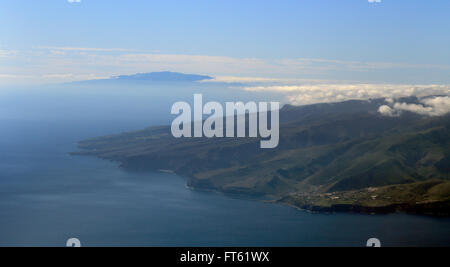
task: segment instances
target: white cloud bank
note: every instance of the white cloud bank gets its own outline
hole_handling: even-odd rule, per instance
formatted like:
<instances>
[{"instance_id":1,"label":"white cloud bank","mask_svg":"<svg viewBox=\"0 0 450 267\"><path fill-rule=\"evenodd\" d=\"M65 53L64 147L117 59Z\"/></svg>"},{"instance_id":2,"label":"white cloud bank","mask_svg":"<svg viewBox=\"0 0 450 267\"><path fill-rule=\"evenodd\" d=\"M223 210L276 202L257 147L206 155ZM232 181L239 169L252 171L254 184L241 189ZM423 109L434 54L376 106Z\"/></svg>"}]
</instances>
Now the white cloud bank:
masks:
<instances>
[{"instance_id":1,"label":"white cloud bank","mask_svg":"<svg viewBox=\"0 0 450 267\"><path fill-rule=\"evenodd\" d=\"M392 117L399 116L401 112L406 111L416 113L421 115L430 116L441 116L450 113L450 97L445 96L443 97L430 97L422 99L420 104L396 103L391 107L387 105L384 105L379 108L378 112L383 115Z\"/></svg>"},{"instance_id":2,"label":"white cloud bank","mask_svg":"<svg viewBox=\"0 0 450 267\"><path fill-rule=\"evenodd\" d=\"M317 82L316 84L298 85L285 85L263 86L257 86L245 87L244 91L280 93L286 95L287 101L292 104L299 105L313 104L318 103L337 102L354 99L364 100L378 98L395 98L411 96L415 96L422 97L432 95L450 95L450 85L437 85L433 84L429 85L386 84L339 83L324 83Z\"/></svg>"}]
</instances>

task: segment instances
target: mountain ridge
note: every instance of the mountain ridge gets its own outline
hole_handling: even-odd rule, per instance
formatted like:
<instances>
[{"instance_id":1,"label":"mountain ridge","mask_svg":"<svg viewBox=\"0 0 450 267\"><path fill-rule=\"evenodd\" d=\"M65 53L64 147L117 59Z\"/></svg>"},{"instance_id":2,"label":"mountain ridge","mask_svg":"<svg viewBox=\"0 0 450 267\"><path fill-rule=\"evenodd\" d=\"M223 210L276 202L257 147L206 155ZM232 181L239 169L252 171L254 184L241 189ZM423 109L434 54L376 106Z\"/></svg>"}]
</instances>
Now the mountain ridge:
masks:
<instances>
[{"instance_id":1,"label":"mountain ridge","mask_svg":"<svg viewBox=\"0 0 450 267\"><path fill-rule=\"evenodd\" d=\"M382 188L386 186L421 183L431 180L449 181L448 164L450 152L450 115L431 117L407 112L397 117L387 117L378 113L379 106L385 103L385 99L373 99L368 101L360 100L302 106L284 106L280 111L280 146L272 150L260 150L258 144L259 138L242 138L238 139L220 138L176 139L172 137L168 126L153 127L140 131L91 139L79 143L80 151L75 155L90 155L120 162L124 169L138 171L152 171L162 169L170 170L188 178L188 185L197 189L263 196L275 199L283 199L297 193L313 196L339 192L356 192L370 187ZM410 212L414 203L401 203L404 199L393 199L389 205L405 204ZM436 203L449 200L450 194L437 198ZM318 207L312 204L308 206L303 200L301 207ZM402 101L416 102L417 98L402 99ZM424 198L418 194L416 199ZM357 198L353 204L359 203Z\"/></svg>"}]
</instances>

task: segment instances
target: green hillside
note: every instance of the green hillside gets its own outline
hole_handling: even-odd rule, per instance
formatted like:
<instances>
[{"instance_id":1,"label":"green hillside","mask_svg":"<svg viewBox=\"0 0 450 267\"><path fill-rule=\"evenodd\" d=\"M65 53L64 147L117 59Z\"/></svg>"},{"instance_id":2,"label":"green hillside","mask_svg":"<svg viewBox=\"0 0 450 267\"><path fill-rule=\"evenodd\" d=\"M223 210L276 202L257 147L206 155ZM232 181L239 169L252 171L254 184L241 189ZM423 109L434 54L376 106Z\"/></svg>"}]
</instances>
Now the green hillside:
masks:
<instances>
[{"instance_id":1,"label":"green hillside","mask_svg":"<svg viewBox=\"0 0 450 267\"><path fill-rule=\"evenodd\" d=\"M124 169L143 171L171 170L188 178L188 185L197 189L216 190L228 193L242 193L283 199L294 194L306 194L310 196L319 196L323 194L341 192L353 192L369 188L384 188L391 185L419 184L428 181L441 181L449 180L450 130L450 116L426 117L410 113L405 113L398 117L385 117L378 114L377 109L385 100L380 99L368 101L352 101L330 104L322 104L298 107L286 106L280 111L280 146L275 149L264 150L259 148L259 140L252 138L228 138L198 139L192 138L176 139L171 136L169 127L153 127L141 131L97 138L81 142L79 146L81 151L73 154L82 155L92 155L111 160L119 161ZM444 194L432 200L443 201L448 197L448 190ZM411 191L419 200L425 193L421 191ZM402 198L391 198L394 203L406 201ZM357 203L362 195L357 193L353 202ZM363 206L371 206L371 200L363 202Z\"/></svg>"}]
</instances>

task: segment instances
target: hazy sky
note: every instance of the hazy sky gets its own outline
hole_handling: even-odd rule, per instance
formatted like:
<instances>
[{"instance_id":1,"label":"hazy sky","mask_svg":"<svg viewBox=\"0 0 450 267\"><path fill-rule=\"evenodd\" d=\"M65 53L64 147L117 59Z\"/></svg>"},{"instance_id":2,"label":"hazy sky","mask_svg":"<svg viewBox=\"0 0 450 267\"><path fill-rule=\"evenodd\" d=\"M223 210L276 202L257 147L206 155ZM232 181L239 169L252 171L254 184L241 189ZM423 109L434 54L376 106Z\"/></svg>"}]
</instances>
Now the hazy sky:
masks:
<instances>
[{"instance_id":1,"label":"hazy sky","mask_svg":"<svg viewBox=\"0 0 450 267\"><path fill-rule=\"evenodd\" d=\"M332 80L378 83L427 84L450 84L450 1L446 0L281 0L275 1L253 0L158 1L82 0L1 0L0 8L0 84L14 84L30 82L55 82L106 77L114 75L166 70L206 74L217 76Z\"/></svg>"}]
</instances>

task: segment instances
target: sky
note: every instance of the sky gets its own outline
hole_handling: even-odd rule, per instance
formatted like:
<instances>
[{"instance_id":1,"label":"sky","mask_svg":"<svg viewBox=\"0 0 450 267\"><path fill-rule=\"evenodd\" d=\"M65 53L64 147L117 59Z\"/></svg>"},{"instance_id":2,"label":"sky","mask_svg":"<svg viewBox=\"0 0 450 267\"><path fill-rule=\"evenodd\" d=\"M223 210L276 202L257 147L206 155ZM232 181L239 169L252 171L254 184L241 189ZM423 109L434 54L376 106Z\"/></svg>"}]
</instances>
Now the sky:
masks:
<instances>
[{"instance_id":1,"label":"sky","mask_svg":"<svg viewBox=\"0 0 450 267\"><path fill-rule=\"evenodd\" d=\"M256 0L195 0L191 1L105 0L1 0L0 8L0 85L37 84L104 78L112 76L165 70L212 75L223 81L249 80L260 81L270 79L297 86L307 81L324 84L352 84L356 83L375 84L427 85L446 85L450 83L450 0L280 0L276 1Z\"/></svg>"}]
</instances>

